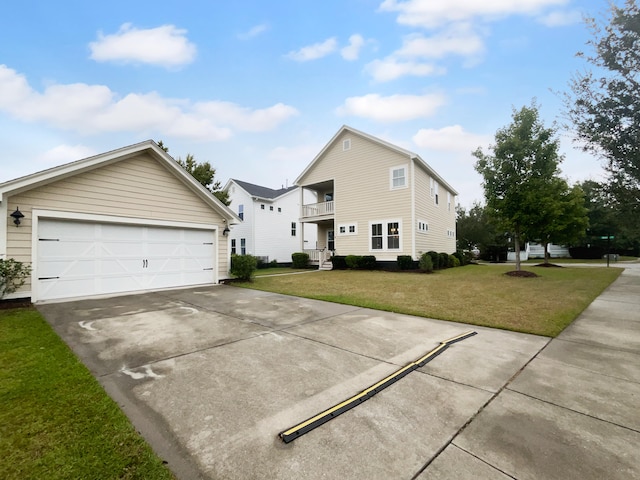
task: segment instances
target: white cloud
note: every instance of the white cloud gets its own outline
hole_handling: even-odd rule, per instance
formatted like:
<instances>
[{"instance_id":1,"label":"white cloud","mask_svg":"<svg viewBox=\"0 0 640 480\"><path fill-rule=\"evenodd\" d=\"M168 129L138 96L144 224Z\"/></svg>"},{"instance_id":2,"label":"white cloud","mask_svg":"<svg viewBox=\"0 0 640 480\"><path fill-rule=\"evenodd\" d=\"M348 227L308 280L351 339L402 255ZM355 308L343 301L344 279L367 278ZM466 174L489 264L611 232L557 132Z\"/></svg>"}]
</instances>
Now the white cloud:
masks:
<instances>
[{"instance_id":1,"label":"white cloud","mask_svg":"<svg viewBox=\"0 0 640 480\"><path fill-rule=\"evenodd\" d=\"M81 84L57 85L49 86L41 93L31 88L25 77L4 65L0 65L0 110L24 121L46 123L55 127L90 134L123 131L131 131L175 136L185 138L214 141L227 139L236 131L260 131L271 130L298 113L295 108L279 103L267 108L253 109L228 102L214 101L193 102L185 99L167 99L154 92L144 94L130 93L121 98L106 86Z\"/></svg>"},{"instance_id":2,"label":"white cloud","mask_svg":"<svg viewBox=\"0 0 640 480\"><path fill-rule=\"evenodd\" d=\"M82 145L67 145L61 144L41 154L36 160L41 163L52 165L58 165L85 158L95 155L98 153L92 148Z\"/></svg>"},{"instance_id":3,"label":"white cloud","mask_svg":"<svg viewBox=\"0 0 640 480\"><path fill-rule=\"evenodd\" d=\"M418 27L433 28L452 22L467 21L478 17L483 18L498 18L515 14L536 15L546 8L566 5L570 0L485 0L481 1L475 0L450 0L446 1L420 0L384 0L379 7L380 11L398 12L397 23Z\"/></svg>"},{"instance_id":4,"label":"white cloud","mask_svg":"<svg viewBox=\"0 0 640 480\"><path fill-rule=\"evenodd\" d=\"M405 36L403 40L403 45L389 56L381 60L376 60L368 64L365 68L377 82L386 82L405 76L421 76L440 75L446 73L446 69L433 62L452 55L456 55L464 58L466 67L476 64L485 51L484 40L469 24L462 23L453 25L432 36L426 36L422 34L413 34Z\"/></svg>"},{"instance_id":5,"label":"white cloud","mask_svg":"<svg viewBox=\"0 0 640 480\"><path fill-rule=\"evenodd\" d=\"M264 23L255 26L250 29L246 32L238 34L238 38L242 40L248 40L257 36L265 32L269 29L269 25Z\"/></svg>"},{"instance_id":6,"label":"white cloud","mask_svg":"<svg viewBox=\"0 0 640 480\"><path fill-rule=\"evenodd\" d=\"M548 27L557 27L575 24L582 22L582 13L578 10L570 10L568 11L554 11L540 17L538 19L539 22Z\"/></svg>"},{"instance_id":7,"label":"white cloud","mask_svg":"<svg viewBox=\"0 0 640 480\"><path fill-rule=\"evenodd\" d=\"M444 74L447 71L443 68L431 63L425 63L410 61L403 61L392 57L388 57L382 60L376 60L366 65L365 70L378 82L388 82L407 75L414 76L427 76Z\"/></svg>"},{"instance_id":8,"label":"white cloud","mask_svg":"<svg viewBox=\"0 0 640 480\"><path fill-rule=\"evenodd\" d=\"M435 114L438 108L445 104L446 99L444 95L440 94L412 95L395 95L384 97L377 94L369 94L364 96L347 98L342 106L337 109L336 114L344 116L357 116L384 122L396 122L429 117Z\"/></svg>"},{"instance_id":9,"label":"white cloud","mask_svg":"<svg viewBox=\"0 0 640 480\"><path fill-rule=\"evenodd\" d=\"M349 41L349 45L341 49L341 54L344 59L349 61L358 60L360 50L365 43L364 39L360 34L355 34L350 36Z\"/></svg>"},{"instance_id":10,"label":"white cloud","mask_svg":"<svg viewBox=\"0 0 640 480\"><path fill-rule=\"evenodd\" d=\"M296 51L290 52L285 56L293 60L303 62L318 59L326 56L337 50L337 41L335 37L331 37L323 42L303 47Z\"/></svg>"},{"instance_id":11,"label":"white cloud","mask_svg":"<svg viewBox=\"0 0 640 480\"><path fill-rule=\"evenodd\" d=\"M264 109L257 109L253 110L230 102L215 101L198 103L195 107L195 111L202 114L207 117L218 118L224 118L227 123L231 126L246 131L267 131L272 129L278 124L283 122L289 118L298 115L298 111L293 107L280 103Z\"/></svg>"},{"instance_id":12,"label":"white cloud","mask_svg":"<svg viewBox=\"0 0 640 480\"><path fill-rule=\"evenodd\" d=\"M454 125L436 129L420 129L412 138L414 143L419 147L434 150L467 154L469 155L479 147L486 148L492 141L493 136L475 134L464 131L463 127L459 125Z\"/></svg>"},{"instance_id":13,"label":"white cloud","mask_svg":"<svg viewBox=\"0 0 640 480\"><path fill-rule=\"evenodd\" d=\"M415 57L440 59L450 55L456 55L466 57L478 56L484 53L484 42L482 37L476 32L472 31L471 27L467 24L457 24L428 38L421 34L415 34L407 36L404 38L402 47L394 53L395 56L406 57Z\"/></svg>"},{"instance_id":14,"label":"white cloud","mask_svg":"<svg viewBox=\"0 0 640 480\"><path fill-rule=\"evenodd\" d=\"M175 68L191 63L196 55L196 46L186 38L186 30L179 29L172 25L166 25L149 29L138 29L129 24L123 24L117 33L108 35L98 33L98 40L89 44L91 52L90 58L99 62L145 63L170 68Z\"/></svg>"}]
</instances>

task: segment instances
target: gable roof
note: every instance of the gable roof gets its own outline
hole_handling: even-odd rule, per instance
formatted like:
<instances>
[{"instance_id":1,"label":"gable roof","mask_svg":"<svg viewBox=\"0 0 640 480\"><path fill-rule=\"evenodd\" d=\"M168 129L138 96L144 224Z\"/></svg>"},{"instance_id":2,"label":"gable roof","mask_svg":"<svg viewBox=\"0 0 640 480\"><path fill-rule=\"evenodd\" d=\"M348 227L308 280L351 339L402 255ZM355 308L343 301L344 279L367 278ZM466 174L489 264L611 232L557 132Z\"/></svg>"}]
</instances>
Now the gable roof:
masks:
<instances>
[{"instance_id":1,"label":"gable roof","mask_svg":"<svg viewBox=\"0 0 640 480\"><path fill-rule=\"evenodd\" d=\"M233 182L243 189L251 196L255 198L269 200L273 200L298 188L297 186L292 186L287 188L273 189L253 184L235 179L231 179L225 187L228 191L229 183Z\"/></svg>"},{"instance_id":2,"label":"gable roof","mask_svg":"<svg viewBox=\"0 0 640 480\"><path fill-rule=\"evenodd\" d=\"M362 137L369 141L407 157L411 160L415 160L420 167L433 178L437 179L438 183L443 186L453 194L458 196L458 192L447 182L430 166L417 154L402 148L346 125L343 125L338 131L316 156L294 182L294 185L299 185L304 176L317 164L324 155L334 144L341 135L346 132Z\"/></svg>"},{"instance_id":3,"label":"gable roof","mask_svg":"<svg viewBox=\"0 0 640 480\"><path fill-rule=\"evenodd\" d=\"M5 201L8 196L16 194L69 177L127 159L144 152L149 154L166 168L192 191L224 218L233 222L241 222L238 216L196 180L152 139L142 142L79 160L11 180L0 184L0 202Z\"/></svg>"}]
</instances>

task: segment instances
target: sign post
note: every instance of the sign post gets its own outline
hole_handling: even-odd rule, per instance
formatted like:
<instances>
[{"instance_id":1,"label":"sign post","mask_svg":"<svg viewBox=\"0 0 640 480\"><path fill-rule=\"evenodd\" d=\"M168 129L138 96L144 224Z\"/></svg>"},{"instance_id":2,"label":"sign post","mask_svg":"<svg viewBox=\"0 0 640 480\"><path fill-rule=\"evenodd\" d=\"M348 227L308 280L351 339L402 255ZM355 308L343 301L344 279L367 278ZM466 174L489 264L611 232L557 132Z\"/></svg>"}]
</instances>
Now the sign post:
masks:
<instances>
[{"instance_id":1,"label":"sign post","mask_svg":"<svg viewBox=\"0 0 640 480\"><path fill-rule=\"evenodd\" d=\"M611 235L606 235L608 236L601 236L600 239L607 239L607 255L606 253L607 261L607 267L609 267L610 257L610 247L611 239L614 239L615 237Z\"/></svg>"}]
</instances>

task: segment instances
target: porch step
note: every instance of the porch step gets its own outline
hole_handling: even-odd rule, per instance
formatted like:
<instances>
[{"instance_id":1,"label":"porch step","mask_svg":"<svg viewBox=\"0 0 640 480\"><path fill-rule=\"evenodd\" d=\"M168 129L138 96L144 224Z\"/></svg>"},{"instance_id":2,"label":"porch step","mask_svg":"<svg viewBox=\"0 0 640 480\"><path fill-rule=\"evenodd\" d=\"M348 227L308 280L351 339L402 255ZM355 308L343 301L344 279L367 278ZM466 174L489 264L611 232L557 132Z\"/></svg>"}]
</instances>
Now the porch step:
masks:
<instances>
[{"instance_id":1,"label":"porch step","mask_svg":"<svg viewBox=\"0 0 640 480\"><path fill-rule=\"evenodd\" d=\"M319 270L332 270L333 266L332 262L330 261L325 261L319 265Z\"/></svg>"}]
</instances>

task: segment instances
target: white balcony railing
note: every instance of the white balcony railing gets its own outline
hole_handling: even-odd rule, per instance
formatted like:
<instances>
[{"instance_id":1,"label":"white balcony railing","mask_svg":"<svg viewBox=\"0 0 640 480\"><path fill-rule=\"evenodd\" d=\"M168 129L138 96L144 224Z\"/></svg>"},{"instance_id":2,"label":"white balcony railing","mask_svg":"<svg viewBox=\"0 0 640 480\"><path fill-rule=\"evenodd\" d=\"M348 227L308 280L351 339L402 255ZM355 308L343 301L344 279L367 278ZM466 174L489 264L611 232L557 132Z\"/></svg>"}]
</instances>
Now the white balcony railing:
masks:
<instances>
[{"instance_id":1,"label":"white balcony railing","mask_svg":"<svg viewBox=\"0 0 640 480\"><path fill-rule=\"evenodd\" d=\"M310 264L315 265L319 264L321 265L325 262L329 261L333 253L327 249L306 249L303 251L309 255L309 260Z\"/></svg>"},{"instance_id":2,"label":"white balcony railing","mask_svg":"<svg viewBox=\"0 0 640 480\"><path fill-rule=\"evenodd\" d=\"M319 203L303 205L302 208L302 218L311 217L315 217L334 214L334 201L328 201Z\"/></svg>"}]
</instances>

